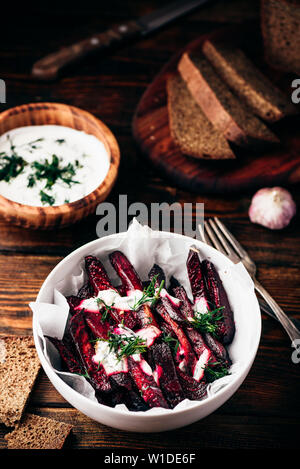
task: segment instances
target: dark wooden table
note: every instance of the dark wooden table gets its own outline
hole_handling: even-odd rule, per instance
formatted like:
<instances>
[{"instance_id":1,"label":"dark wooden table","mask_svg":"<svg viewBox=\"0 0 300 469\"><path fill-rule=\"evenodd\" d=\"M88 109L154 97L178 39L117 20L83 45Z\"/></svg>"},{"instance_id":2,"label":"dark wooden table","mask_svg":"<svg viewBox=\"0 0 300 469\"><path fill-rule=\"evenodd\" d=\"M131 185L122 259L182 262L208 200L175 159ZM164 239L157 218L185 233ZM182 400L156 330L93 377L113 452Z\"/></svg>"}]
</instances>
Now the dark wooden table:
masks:
<instances>
[{"instance_id":1,"label":"dark wooden table","mask_svg":"<svg viewBox=\"0 0 300 469\"><path fill-rule=\"evenodd\" d=\"M134 110L143 92L154 76L175 51L200 34L212 30L222 21L233 22L256 15L254 2L232 1L233 7L222 11L220 7L192 14L150 37L104 56L95 56L70 69L59 81L52 83L38 83L32 80L29 73L33 62L50 51L123 20L139 16L161 5L162 1L123 1L110 0L105 7L93 7L87 3L82 7L74 6L70 9L60 4L60 9L37 7L30 12L14 15L13 31L10 24L1 26L1 62L0 77L7 83L7 104L0 104L0 110L20 104L35 101L55 101L68 103L86 109L102 119L115 133L121 148L122 161L118 181L108 201L117 203L119 194L128 194L128 202L204 202L206 216L218 216L222 218L257 262L259 279L288 314L296 318L299 313L300 290L299 285L299 216L283 231L273 232L250 223L247 215L251 194L244 193L227 197L184 192L157 174L138 151L131 135L131 122ZM192 450L203 448L293 448L298 446L300 425L299 366L292 363L290 341L275 320L263 315L262 338L255 362L247 378L236 394L217 411L205 419L185 428L170 432L145 435L118 431L96 423L71 407L54 389L42 370L29 403L30 410L41 415L57 418L74 424L73 436L67 443L68 448L109 448L174 449L180 447ZM78 246L96 238L96 216L63 231L42 232L19 229L0 220L0 334L31 334L31 313L27 304L35 298L44 279L59 261ZM0 448L5 448L5 427L0 424ZM299 206L300 198L295 187L290 189Z\"/></svg>"}]
</instances>

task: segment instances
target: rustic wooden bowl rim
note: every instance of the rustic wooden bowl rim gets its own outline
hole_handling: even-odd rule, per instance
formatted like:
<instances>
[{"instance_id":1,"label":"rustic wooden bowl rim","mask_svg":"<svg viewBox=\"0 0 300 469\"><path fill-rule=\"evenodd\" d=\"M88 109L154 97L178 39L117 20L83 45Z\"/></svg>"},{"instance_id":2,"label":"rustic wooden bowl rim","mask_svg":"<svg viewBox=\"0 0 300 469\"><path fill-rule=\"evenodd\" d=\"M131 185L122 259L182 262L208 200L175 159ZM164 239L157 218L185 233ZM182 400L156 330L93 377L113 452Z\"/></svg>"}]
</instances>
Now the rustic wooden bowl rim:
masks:
<instances>
[{"instance_id":1,"label":"rustic wooden bowl rim","mask_svg":"<svg viewBox=\"0 0 300 469\"><path fill-rule=\"evenodd\" d=\"M99 126L99 122L103 131L113 139L116 146L119 149L117 141L110 129L98 118L89 112L75 106L62 103L52 102L37 102L35 103L29 103L13 107L1 112L0 115L0 122L11 115L28 111L31 111L30 107L33 107L35 111L44 110L53 107L53 111L65 111L67 108L72 109L80 115L85 115L95 122L95 124ZM104 182L114 170L112 163L112 158L111 146L108 140L106 140L106 151L109 147L109 153L110 163L108 171L104 179L95 190L85 196L73 202L61 204L56 206L36 206L19 203L5 197L0 194L0 201L4 200L20 209L25 209L27 213L35 213L37 209L46 213L50 213L53 216L61 213L61 207L69 207L73 210L82 206L82 203L87 204L93 199L93 196L99 192ZM118 150L117 154L114 154L114 158L119 166L120 157L120 153ZM96 137L99 141L101 140L97 137ZM41 106L40 110L38 106Z\"/></svg>"}]
</instances>

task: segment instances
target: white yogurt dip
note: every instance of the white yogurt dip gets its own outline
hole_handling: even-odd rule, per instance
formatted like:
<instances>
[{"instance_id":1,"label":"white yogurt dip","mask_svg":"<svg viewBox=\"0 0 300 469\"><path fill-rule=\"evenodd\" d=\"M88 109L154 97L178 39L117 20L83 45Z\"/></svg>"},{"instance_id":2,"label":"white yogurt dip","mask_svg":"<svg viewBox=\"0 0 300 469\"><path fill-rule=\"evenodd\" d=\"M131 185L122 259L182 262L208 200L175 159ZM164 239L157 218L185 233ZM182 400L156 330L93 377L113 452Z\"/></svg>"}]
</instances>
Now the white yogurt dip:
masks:
<instances>
[{"instance_id":1,"label":"white yogurt dip","mask_svg":"<svg viewBox=\"0 0 300 469\"><path fill-rule=\"evenodd\" d=\"M0 137L0 194L10 200L33 206L39 206L60 205L78 200L92 192L102 183L108 172L110 163L108 154L103 143L94 136L68 127L55 125L42 125L21 127L8 131Z\"/></svg>"}]
</instances>

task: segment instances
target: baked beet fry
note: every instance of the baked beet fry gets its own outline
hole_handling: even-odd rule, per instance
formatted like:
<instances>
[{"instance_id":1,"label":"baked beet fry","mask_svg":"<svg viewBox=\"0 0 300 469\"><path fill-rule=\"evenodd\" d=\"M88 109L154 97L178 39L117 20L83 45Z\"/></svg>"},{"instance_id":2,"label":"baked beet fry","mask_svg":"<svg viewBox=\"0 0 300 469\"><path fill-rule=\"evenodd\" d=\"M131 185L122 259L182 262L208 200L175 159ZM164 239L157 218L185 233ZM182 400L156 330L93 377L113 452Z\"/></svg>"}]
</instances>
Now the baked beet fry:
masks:
<instances>
[{"instance_id":1,"label":"baked beet fry","mask_svg":"<svg viewBox=\"0 0 300 469\"><path fill-rule=\"evenodd\" d=\"M193 296L195 305L196 304L199 311L204 313L211 309L209 304L209 300L208 296L206 292L204 276L201 268L201 264L197 250L190 249L188 256L187 263L187 270Z\"/></svg>"},{"instance_id":2,"label":"baked beet fry","mask_svg":"<svg viewBox=\"0 0 300 469\"><path fill-rule=\"evenodd\" d=\"M192 304L189 299L185 289L184 287L180 285L178 281L173 277L171 279L171 286L170 290L172 295L173 295L181 301L180 307L182 315L184 316L184 318L188 320L193 318L194 317L194 313L193 309Z\"/></svg>"},{"instance_id":3,"label":"baked beet fry","mask_svg":"<svg viewBox=\"0 0 300 469\"><path fill-rule=\"evenodd\" d=\"M232 364L227 351L223 344L216 339L213 335L208 332L204 332L203 337L204 341L213 353L219 362L221 362L223 366L229 367ZM172 277L171 282L172 287L173 287L171 291L173 295L181 301L181 310L186 318L191 319L194 317L194 313L192 304L186 292L184 286L180 285L178 281ZM193 342L192 338L188 332L187 333L188 338ZM213 364L214 360L210 363Z\"/></svg>"},{"instance_id":4,"label":"baked beet fry","mask_svg":"<svg viewBox=\"0 0 300 469\"><path fill-rule=\"evenodd\" d=\"M184 329L187 336L189 340L198 359L204 360L204 365L208 364L209 361L212 366L217 360L212 351L207 345L204 340L202 334L191 326L186 326ZM197 379L202 379L203 375Z\"/></svg>"},{"instance_id":5,"label":"baked beet fry","mask_svg":"<svg viewBox=\"0 0 300 469\"><path fill-rule=\"evenodd\" d=\"M82 374L83 370L81 364L76 360L74 352L68 343L64 340L60 340L56 338L51 337L47 337L53 344L57 349L63 362L65 365L68 371L72 373Z\"/></svg>"},{"instance_id":6,"label":"baked beet fry","mask_svg":"<svg viewBox=\"0 0 300 469\"><path fill-rule=\"evenodd\" d=\"M194 400L200 400L207 396L207 384L203 380L199 382L200 381L197 381L192 377L183 372L177 367L177 374L185 395L187 399Z\"/></svg>"},{"instance_id":7,"label":"baked beet fry","mask_svg":"<svg viewBox=\"0 0 300 469\"><path fill-rule=\"evenodd\" d=\"M113 267L120 278L123 286L123 289L128 295L131 291L136 290L143 291L143 286L142 282L134 268L130 262L127 258L121 251L115 251L109 255L110 260ZM140 308L136 312L137 319L140 327L145 327L151 324L153 326L157 327L157 324L155 318L152 313L150 306L147 304L142 304Z\"/></svg>"},{"instance_id":8,"label":"baked beet fry","mask_svg":"<svg viewBox=\"0 0 300 469\"><path fill-rule=\"evenodd\" d=\"M217 340L213 335L209 333L205 333L201 334L196 330L197 334L204 337L203 338L208 347L212 352L214 356L211 357L211 366L216 361L215 358L225 366L229 367L231 363L228 353L224 345ZM172 278L171 281L172 288L171 293L177 298L181 300L181 310L183 314L186 318L191 319L194 317L194 313L193 309L192 304L189 299L185 289L179 283L176 279ZM195 338L194 332L192 335L189 333L190 327L186 327L186 332L189 339L193 345L193 338Z\"/></svg>"},{"instance_id":9,"label":"baked beet fry","mask_svg":"<svg viewBox=\"0 0 300 469\"><path fill-rule=\"evenodd\" d=\"M142 410L146 410L147 406L139 394L135 386L132 378L128 371L122 371L113 373L107 375L112 387L112 400L111 404L114 406L123 402L125 402L129 410L133 410L137 411ZM108 321L103 322L101 313L94 313L86 311L84 315L87 325L95 339L99 339L108 340L110 327Z\"/></svg>"},{"instance_id":10,"label":"baked beet fry","mask_svg":"<svg viewBox=\"0 0 300 469\"><path fill-rule=\"evenodd\" d=\"M129 372L121 372L110 375L110 380L115 390L123 397L119 403L124 402L129 410L138 411L143 411L148 409L146 402L142 398L138 390L135 385L132 377Z\"/></svg>"},{"instance_id":11,"label":"baked beet fry","mask_svg":"<svg viewBox=\"0 0 300 469\"><path fill-rule=\"evenodd\" d=\"M217 335L220 339L223 344L227 344L231 343L235 333L235 326L233 317L233 313L230 306L227 295L221 280L217 271L214 265L210 261L204 260L202 263L203 273L204 271L206 285L209 297L211 301L215 308L220 308L220 307L224 308L221 310L222 316L218 324L218 328Z\"/></svg>"},{"instance_id":12,"label":"baked beet fry","mask_svg":"<svg viewBox=\"0 0 300 469\"><path fill-rule=\"evenodd\" d=\"M85 370L93 386L98 391L106 393L111 391L111 385L105 371L102 366L98 367L93 361L94 349L90 341L90 338L86 326L83 313L82 311L78 311L71 319L69 325L69 330L77 350L78 354L80 357Z\"/></svg>"},{"instance_id":13,"label":"baked beet fry","mask_svg":"<svg viewBox=\"0 0 300 469\"><path fill-rule=\"evenodd\" d=\"M172 302L168 297L161 297L160 300L169 316L175 321L180 324L184 324L185 320L185 319L179 307Z\"/></svg>"},{"instance_id":14,"label":"baked beet fry","mask_svg":"<svg viewBox=\"0 0 300 469\"><path fill-rule=\"evenodd\" d=\"M171 408L173 408L180 402L185 398L183 391L177 376L175 366L173 360L172 354L169 347L166 343L162 342L158 343L157 341L151 348L151 350L156 367L155 371L156 371L158 379L159 386L160 386Z\"/></svg>"},{"instance_id":15,"label":"baked beet fry","mask_svg":"<svg viewBox=\"0 0 300 469\"><path fill-rule=\"evenodd\" d=\"M179 304L175 304L173 300L165 289L164 287L161 292L160 299L168 313L171 318L175 321L179 323L184 323L185 319L180 310ZM148 275L151 282L155 279L155 288L158 289L162 284L165 285L166 278L162 268L158 264L154 264L150 271Z\"/></svg>"},{"instance_id":16,"label":"baked beet fry","mask_svg":"<svg viewBox=\"0 0 300 469\"><path fill-rule=\"evenodd\" d=\"M112 289L118 291L112 284L103 265L100 260L93 256L85 256L85 263L86 269L89 279L89 281L94 291L94 295L97 295L100 291ZM135 327L139 326L137 315L132 311L127 311L125 312L110 308L109 313L117 323L123 321L126 326L132 329Z\"/></svg>"},{"instance_id":17,"label":"baked beet fry","mask_svg":"<svg viewBox=\"0 0 300 469\"><path fill-rule=\"evenodd\" d=\"M66 297L69 306L69 310L71 315L72 315L76 314L77 308L79 305L82 299L77 296L73 295Z\"/></svg>"},{"instance_id":18,"label":"baked beet fry","mask_svg":"<svg viewBox=\"0 0 300 469\"><path fill-rule=\"evenodd\" d=\"M170 408L164 397L161 390L157 385L152 375L145 373L138 362L133 359L132 357L128 357L128 363L131 374L145 402L151 407L157 407Z\"/></svg>"},{"instance_id":19,"label":"baked beet fry","mask_svg":"<svg viewBox=\"0 0 300 469\"><path fill-rule=\"evenodd\" d=\"M166 309L160 300L156 306L156 310L163 319L171 328L178 340L180 345L177 355L177 361L191 374L193 374L197 359L192 349L191 345L186 336L183 330L169 315Z\"/></svg>"},{"instance_id":20,"label":"baked beet fry","mask_svg":"<svg viewBox=\"0 0 300 469\"><path fill-rule=\"evenodd\" d=\"M95 338L98 338L107 339L108 337L109 326L110 327L108 320L103 321L103 317L101 313L94 313L89 311L85 311L84 314L85 320L92 333Z\"/></svg>"},{"instance_id":21,"label":"baked beet fry","mask_svg":"<svg viewBox=\"0 0 300 469\"><path fill-rule=\"evenodd\" d=\"M229 356L228 352L225 346L215 338L212 334L208 333L204 333L203 336L206 343L210 349L211 349L215 356L218 362L219 362L224 366L229 368L231 365L231 360Z\"/></svg>"},{"instance_id":22,"label":"baked beet fry","mask_svg":"<svg viewBox=\"0 0 300 469\"><path fill-rule=\"evenodd\" d=\"M158 288L162 283L162 281L165 286L166 282L166 278L163 270L158 264L154 264L148 274L150 281L152 281L155 276L156 278L155 287Z\"/></svg>"},{"instance_id":23,"label":"baked beet fry","mask_svg":"<svg viewBox=\"0 0 300 469\"><path fill-rule=\"evenodd\" d=\"M78 292L77 296L81 299L87 299L93 296L93 289L90 283L91 282L88 282L82 286Z\"/></svg>"},{"instance_id":24,"label":"baked beet fry","mask_svg":"<svg viewBox=\"0 0 300 469\"><path fill-rule=\"evenodd\" d=\"M200 332L196 330L190 325L186 324L184 327L185 332L189 340L190 341L197 356L203 362L204 366L210 363L212 367L218 361L217 359L218 357L220 362L220 357L214 354L214 351L210 345L205 341L204 336ZM181 299L181 310L183 315L189 320L193 319L194 313L192 305L183 286L181 286L176 280L176 284L173 280L173 287L172 292L176 298ZM213 340L212 336L208 335L211 337L210 344L213 343L215 351L216 350L223 356L227 356L229 358L226 350L224 346L218 342ZM204 367L203 372L199 373L200 370L198 368L198 379L202 379L204 372Z\"/></svg>"},{"instance_id":25,"label":"baked beet fry","mask_svg":"<svg viewBox=\"0 0 300 469\"><path fill-rule=\"evenodd\" d=\"M110 261L116 272L120 278L122 282L123 287L126 292L127 293L133 290L143 290L143 286L141 281L137 273L132 265L125 255L120 251L113 251L109 256Z\"/></svg>"},{"instance_id":26,"label":"baked beet fry","mask_svg":"<svg viewBox=\"0 0 300 469\"><path fill-rule=\"evenodd\" d=\"M101 291L105 290L112 289L116 290L111 283L106 271L103 265L99 259L93 256L85 256L85 265L89 280L94 292L94 295L97 295Z\"/></svg>"}]
</instances>

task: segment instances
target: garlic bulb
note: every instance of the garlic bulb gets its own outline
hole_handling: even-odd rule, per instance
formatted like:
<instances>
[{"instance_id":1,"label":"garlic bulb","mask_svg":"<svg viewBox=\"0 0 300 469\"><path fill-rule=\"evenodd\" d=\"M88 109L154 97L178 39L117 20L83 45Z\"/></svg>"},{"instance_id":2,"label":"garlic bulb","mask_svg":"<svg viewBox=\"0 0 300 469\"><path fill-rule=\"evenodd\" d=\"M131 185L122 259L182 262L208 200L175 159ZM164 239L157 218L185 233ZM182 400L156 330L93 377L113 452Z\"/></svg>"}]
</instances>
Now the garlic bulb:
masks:
<instances>
[{"instance_id":1,"label":"garlic bulb","mask_svg":"<svg viewBox=\"0 0 300 469\"><path fill-rule=\"evenodd\" d=\"M249 215L251 222L260 224L271 229L281 229L287 226L296 212L296 205L290 193L286 190L280 187L275 187L271 188L265 188L261 189L253 196L249 210Z\"/></svg>"}]
</instances>

